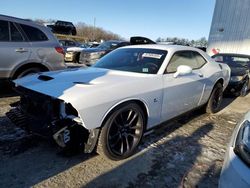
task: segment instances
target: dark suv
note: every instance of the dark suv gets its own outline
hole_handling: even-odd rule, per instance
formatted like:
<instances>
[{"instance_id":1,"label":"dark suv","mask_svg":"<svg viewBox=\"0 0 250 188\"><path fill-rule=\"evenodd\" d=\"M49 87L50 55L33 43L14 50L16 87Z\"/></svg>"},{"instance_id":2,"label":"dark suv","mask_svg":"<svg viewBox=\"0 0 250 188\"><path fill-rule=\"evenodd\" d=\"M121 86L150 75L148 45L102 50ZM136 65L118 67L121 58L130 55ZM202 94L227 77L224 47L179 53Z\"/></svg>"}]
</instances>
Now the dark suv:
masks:
<instances>
[{"instance_id":1,"label":"dark suv","mask_svg":"<svg viewBox=\"0 0 250 188\"><path fill-rule=\"evenodd\" d=\"M76 29L72 22L61 21L59 20L53 25L47 25L47 27L50 27L53 33L64 34L72 35L76 35L77 34Z\"/></svg>"}]
</instances>

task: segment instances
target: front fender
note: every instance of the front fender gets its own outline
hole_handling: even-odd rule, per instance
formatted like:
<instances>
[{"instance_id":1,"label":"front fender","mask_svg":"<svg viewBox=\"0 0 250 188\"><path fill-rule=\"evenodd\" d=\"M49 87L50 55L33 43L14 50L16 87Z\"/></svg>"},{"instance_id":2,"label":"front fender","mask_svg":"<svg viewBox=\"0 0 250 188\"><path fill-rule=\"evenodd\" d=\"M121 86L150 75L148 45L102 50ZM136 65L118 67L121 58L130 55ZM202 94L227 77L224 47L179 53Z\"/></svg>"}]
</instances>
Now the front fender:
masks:
<instances>
[{"instance_id":1,"label":"front fender","mask_svg":"<svg viewBox=\"0 0 250 188\"><path fill-rule=\"evenodd\" d=\"M142 99L136 98L129 98L122 100L115 104L105 112L104 116L102 118L101 122L105 122L104 121L106 118L111 112L113 110L120 105L127 102L133 101L137 101L143 103L144 106L146 110L147 116L148 118L150 115L150 114L147 102Z\"/></svg>"}]
</instances>

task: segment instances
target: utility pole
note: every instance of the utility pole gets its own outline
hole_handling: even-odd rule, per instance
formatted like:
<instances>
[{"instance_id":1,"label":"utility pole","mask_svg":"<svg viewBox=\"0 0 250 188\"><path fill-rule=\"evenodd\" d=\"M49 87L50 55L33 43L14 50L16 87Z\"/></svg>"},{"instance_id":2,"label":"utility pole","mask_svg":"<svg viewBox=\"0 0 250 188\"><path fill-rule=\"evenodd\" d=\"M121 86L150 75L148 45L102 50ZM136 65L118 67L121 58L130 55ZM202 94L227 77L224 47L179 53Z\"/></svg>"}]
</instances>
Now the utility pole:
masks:
<instances>
[{"instance_id":1,"label":"utility pole","mask_svg":"<svg viewBox=\"0 0 250 188\"><path fill-rule=\"evenodd\" d=\"M93 34L93 41L95 41L95 33L96 21L96 17L94 17L94 21Z\"/></svg>"}]
</instances>

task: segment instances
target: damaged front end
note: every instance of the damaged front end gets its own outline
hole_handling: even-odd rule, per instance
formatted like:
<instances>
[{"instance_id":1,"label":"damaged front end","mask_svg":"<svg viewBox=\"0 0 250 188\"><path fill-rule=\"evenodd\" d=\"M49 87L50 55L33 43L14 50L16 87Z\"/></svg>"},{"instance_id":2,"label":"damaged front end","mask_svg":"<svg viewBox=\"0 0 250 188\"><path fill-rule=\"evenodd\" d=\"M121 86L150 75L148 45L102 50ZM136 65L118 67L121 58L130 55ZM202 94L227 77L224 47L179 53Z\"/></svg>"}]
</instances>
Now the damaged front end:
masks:
<instances>
[{"instance_id":1,"label":"damaged front end","mask_svg":"<svg viewBox=\"0 0 250 188\"><path fill-rule=\"evenodd\" d=\"M53 138L58 145L63 148L72 149L83 149L87 153L92 152L95 147L98 137L99 129L88 130L84 128L83 123L79 116L77 111L70 103L66 103L62 100L45 95L19 86L16 89L21 96L20 101L15 103L11 104L11 110L5 114L14 124L24 129L30 133L40 135L49 138Z\"/></svg>"}]
</instances>

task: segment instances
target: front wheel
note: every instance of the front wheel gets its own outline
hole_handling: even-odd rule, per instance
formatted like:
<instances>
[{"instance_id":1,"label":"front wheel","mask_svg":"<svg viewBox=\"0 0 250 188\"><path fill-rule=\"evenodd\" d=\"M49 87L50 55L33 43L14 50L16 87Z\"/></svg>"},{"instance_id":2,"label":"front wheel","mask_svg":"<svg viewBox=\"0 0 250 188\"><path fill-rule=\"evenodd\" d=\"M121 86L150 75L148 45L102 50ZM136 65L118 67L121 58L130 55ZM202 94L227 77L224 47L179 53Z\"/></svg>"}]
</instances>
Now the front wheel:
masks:
<instances>
[{"instance_id":1,"label":"front wheel","mask_svg":"<svg viewBox=\"0 0 250 188\"><path fill-rule=\"evenodd\" d=\"M111 114L106 122L103 127L100 134L97 146L97 152L102 155L112 160L121 160L127 158L132 155L139 144L141 139L143 135L145 123L145 116L140 106L135 103L127 103L122 105L118 108Z\"/></svg>"},{"instance_id":2,"label":"front wheel","mask_svg":"<svg viewBox=\"0 0 250 188\"><path fill-rule=\"evenodd\" d=\"M217 83L214 87L211 94L206 106L206 112L209 113L217 113L220 109L223 96L223 87L221 83Z\"/></svg>"}]
</instances>

